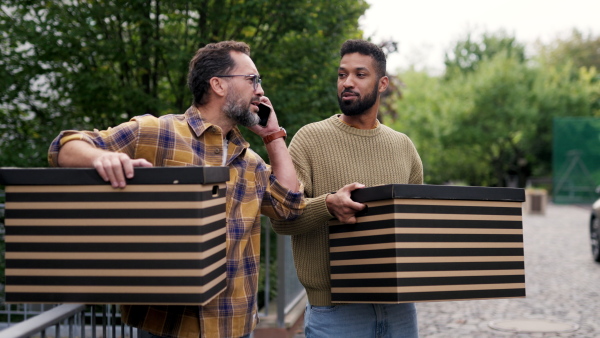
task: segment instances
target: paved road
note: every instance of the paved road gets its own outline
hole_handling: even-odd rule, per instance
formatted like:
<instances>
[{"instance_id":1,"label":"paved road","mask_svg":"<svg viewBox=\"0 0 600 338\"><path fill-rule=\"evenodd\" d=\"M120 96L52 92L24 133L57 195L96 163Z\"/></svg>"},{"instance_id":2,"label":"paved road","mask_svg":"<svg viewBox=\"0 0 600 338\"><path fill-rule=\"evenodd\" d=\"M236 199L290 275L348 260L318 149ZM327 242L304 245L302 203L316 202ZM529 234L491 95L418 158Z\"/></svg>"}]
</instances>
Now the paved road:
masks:
<instances>
[{"instance_id":1,"label":"paved road","mask_svg":"<svg viewBox=\"0 0 600 338\"><path fill-rule=\"evenodd\" d=\"M525 337L569 337L596 338L600 337L600 264L593 263L589 246L588 227L589 207L549 204L544 215L524 215L524 232L527 298L423 303L417 303L420 334L421 338L452 338ZM561 326L571 323L575 324L580 328L568 333L518 333L502 331L490 328L490 323L514 320L521 324L533 320L542 321ZM300 332L295 337L300 338L305 336Z\"/></svg>"},{"instance_id":2,"label":"paved road","mask_svg":"<svg viewBox=\"0 0 600 338\"><path fill-rule=\"evenodd\" d=\"M589 338L600 337L600 265L593 262L590 251L588 230L589 208L574 206L548 204L545 215L523 215L527 298L513 299L429 303L418 303L420 333L422 337L523 337L582 337ZM579 329L570 333L508 333L489 328L489 322L508 319L527 320L545 320L555 323L573 323L578 325Z\"/></svg>"}]
</instances>

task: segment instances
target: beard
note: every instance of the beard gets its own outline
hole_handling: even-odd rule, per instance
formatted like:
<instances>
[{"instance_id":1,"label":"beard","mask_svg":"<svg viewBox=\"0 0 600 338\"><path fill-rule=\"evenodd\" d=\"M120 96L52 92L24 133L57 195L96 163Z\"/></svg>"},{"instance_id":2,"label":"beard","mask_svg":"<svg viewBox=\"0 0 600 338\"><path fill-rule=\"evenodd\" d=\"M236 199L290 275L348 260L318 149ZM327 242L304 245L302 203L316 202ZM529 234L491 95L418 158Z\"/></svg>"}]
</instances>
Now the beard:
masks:
<instances>
[{"instance_id":1,"label":"beard","mask_svg":"<svg viewBox=\"0 0 600 338\"><path fill-rule=\"evenodd\" d=\"M250 109L250 102L244 103L242 98L230 92L227 96L225 104L223 110L226 116L233 120L238 124L247 127L251 127L259 123L259 118L258 114L253 113ZM259 101L259 98L253 98L252 101Z\"/></svg>"},{"instance_id":2,"label":"beard","mask_svg":"<svg viewBox=\"0 0 600 338\"><path fill-rule=\"evenodd\" d=\"M376 102L378 94L378 89L377 84L371 93L366 94L362 100L360 96L354 101L350 101L344 102L342 99L342 95L344 92L355 93L348 89L344 90L342 93L338 94L338 101L340 109L344 115L349 116L356 116L364 114L367 110L371 108Z\"/></svg>"}]
</instances>

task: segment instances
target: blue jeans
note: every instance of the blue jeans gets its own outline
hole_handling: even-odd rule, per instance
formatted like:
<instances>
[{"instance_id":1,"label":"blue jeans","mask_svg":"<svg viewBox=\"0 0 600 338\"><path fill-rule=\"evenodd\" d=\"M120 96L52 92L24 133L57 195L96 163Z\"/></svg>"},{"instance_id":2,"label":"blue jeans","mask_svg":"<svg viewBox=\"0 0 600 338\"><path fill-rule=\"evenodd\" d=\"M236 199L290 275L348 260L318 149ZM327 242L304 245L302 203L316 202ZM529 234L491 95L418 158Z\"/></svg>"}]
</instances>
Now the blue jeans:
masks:
<instances>
[{"instance_id":1,"label":"blue jeans","mask_svg":"<svg viewBox=\"0 0 600 338\"><path fill-rule=\"evenodd\" d=\"M418 338L418 330L416 308L414 303L402 303L400 304L353 304L330 306L313 306L307 304L305 315L305 334L307 338L333 338L337 337L346 338L360 337L365 338Z\"/></svg>"}]
</instances>

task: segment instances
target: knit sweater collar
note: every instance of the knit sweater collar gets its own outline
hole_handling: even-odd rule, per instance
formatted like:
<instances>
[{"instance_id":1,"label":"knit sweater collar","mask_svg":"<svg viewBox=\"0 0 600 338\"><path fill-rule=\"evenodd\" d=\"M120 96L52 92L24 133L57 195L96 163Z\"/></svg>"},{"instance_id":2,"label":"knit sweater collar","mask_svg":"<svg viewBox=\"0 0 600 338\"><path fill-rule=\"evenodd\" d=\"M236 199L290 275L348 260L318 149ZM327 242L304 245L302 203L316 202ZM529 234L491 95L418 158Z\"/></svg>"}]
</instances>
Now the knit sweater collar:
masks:
<instances>
[{"instance_id":1,"label":"knit sweater collar","mask_svg":"<svg viewBox=\"0 0 600 338\"><path fill-rule=\"evenodd\" d=\"M372 129L361 129L355 128L343 122L340 118L341 114L337 114L330 117L329 120L332 124L343 132L359 136L370 137L378 135L382 130L382 125L378 120L377 126Z\"/></svg>"}]
</instances>

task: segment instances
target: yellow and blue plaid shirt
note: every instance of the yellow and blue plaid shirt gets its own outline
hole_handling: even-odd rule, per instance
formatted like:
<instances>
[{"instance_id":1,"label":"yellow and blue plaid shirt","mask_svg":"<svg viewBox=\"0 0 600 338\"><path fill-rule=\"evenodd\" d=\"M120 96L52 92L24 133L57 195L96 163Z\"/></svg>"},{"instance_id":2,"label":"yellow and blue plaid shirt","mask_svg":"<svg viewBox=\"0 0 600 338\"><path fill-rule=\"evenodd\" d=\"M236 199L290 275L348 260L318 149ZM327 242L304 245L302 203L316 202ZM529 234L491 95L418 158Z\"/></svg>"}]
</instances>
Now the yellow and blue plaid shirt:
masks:
<instances>
[{"instance_id":1,"label":"yellow and blue plaid shirt","mask_svg":"<svg viewBox=\"0 0 600 338\"><path fill-rule=\"evenodd\" d=\"M122 317L126 323L157 335L168 337L238 337L249 334L254 328L258 320L257 311L257 297L260 256L260 213L279 220L293 220L301 214L304 207L303 190L293 192L282 186L272 174L271 169L250 147L236 127L228 135L227 155L223 156L223 137L221 128L204 121L196 108L190 107L184 114L163 116L159 118L149 115L135 117L128 122L103 131L63 131L51 144L48 155L50 166L57 166L59 147L70 140L83 140L99 148L128 154L132 158L144 158L157 166L211 165L216 166L227 165L230 169L230 179L227 183L226 208L227 248L227 287L223 292L205 306L168 306L122 305Z\"/></svg>"}]
</instances>

